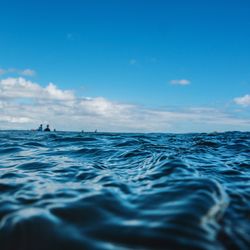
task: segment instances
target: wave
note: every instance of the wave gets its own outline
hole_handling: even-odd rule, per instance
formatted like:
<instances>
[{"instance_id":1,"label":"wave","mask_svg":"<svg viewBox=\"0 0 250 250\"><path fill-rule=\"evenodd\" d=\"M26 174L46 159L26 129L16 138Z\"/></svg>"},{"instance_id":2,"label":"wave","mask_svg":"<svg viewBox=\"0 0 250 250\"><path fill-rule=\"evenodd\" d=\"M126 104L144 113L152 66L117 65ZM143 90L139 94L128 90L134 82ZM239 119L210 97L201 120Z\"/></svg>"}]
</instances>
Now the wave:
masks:
<instances>
[{"instance_id":1,"label":"wave","mask_svg":"<svg viewBox=\"0 0 250 250\"><path fill-rule=\"evenodd\" d=\"M224 249L250 249L250 219L249 214L250 192L250 164L249 157L250 133L234 132L206 134L142 134L76 133L58 132L54 133L14 132L0 132L0 245L2 250L8 250L81 249L199 249L203 250Z\"/></svg>"}]
</instances>

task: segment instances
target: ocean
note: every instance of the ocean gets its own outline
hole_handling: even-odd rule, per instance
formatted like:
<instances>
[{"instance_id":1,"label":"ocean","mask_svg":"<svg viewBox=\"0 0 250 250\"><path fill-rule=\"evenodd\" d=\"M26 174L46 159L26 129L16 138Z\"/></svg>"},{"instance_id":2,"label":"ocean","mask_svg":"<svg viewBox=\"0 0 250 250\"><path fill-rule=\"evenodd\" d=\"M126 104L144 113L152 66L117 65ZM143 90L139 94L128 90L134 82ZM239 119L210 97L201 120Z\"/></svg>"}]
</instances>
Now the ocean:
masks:
<instances>
[{"instance_id":1,"label":"ocean","mask_svg":"<svg viewBox=\"0 0 250 250\"><path fill-rule=\"evenodd\" d=\"M226 249L250 249L250 133L242 132L175 134L135 134L113 133L39 132L25 131L0 131L0 250L38 250L129 249L199 249L203 250Z\"/></svg>"}]
</instances>

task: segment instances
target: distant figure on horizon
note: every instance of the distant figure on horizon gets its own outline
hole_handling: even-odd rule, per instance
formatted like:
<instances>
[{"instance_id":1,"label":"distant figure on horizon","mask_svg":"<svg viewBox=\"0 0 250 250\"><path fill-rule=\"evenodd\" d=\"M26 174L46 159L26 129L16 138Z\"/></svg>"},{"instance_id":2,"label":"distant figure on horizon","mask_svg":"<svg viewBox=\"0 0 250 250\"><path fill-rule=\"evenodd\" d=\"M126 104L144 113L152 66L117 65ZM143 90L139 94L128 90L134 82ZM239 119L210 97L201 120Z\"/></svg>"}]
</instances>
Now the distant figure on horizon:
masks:
<instances>
[{"instance_id":1,"label":"distant figure on horizon","mask_svg":"<svg viewBox=\"0 0 250 250\"><path fill-rule=\"evenodd\" d=\"M44 131L49 132L50 131L49 124L48 124L44 130Z\"/></svg>"},{"instance_id":2,"label":"distant figure on horizon","mask_svg":"<svg viewBox=\"0 0 250 250\"><path fill-rule=\"evenodd\" d=\"M42 126L44 125L40 124L39 129L38 127L37 131L43 131L43 127Z\"/></svg>"},{"instance_id":3,"label":"distant figure on horizon","mask_svg":"<svg viewBox=\"0 0 250 250\"><path fill-rule=\"evenodd\" d=\"M97 133L97 129L93 132L96 133Z\"/></svg>"},{"instance_id":4,"label":"distant figure on horizon","mask_svg":"<svg viewBox=\"0 0 250 250\"><path fill-rule=\"evenodd\" d=\"M56 129L54 129L54 132L56 132Z\"/></svg>"}]
</instances>

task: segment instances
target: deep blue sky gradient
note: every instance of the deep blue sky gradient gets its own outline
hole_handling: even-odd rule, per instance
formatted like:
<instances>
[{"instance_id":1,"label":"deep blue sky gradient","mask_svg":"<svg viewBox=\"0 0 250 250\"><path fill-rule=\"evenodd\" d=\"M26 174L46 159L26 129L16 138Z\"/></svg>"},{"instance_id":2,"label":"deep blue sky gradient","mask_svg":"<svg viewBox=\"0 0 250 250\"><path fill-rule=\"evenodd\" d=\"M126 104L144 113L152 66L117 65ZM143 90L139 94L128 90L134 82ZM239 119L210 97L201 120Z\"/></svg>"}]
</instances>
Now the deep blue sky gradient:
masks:
<instances>
[{"instance_id":1,"label":"deep blue sky gradient","mask_svg":"<svg viewBox=\"0 0 250 250\"><path fill-rule=\"evenodd\" d=\"M45 85L52 81L62 89L74 89L79 96L101 96L116 101L136 103L151 107L180 106L225 106L231 103L233 98L250 93L250 1L235 0L209 1L194 1L180 0L174 1L154 0L131 0L47 1L9 1L1 1L0 14L0 68L28 68L33 69L38 73L33 80ZM168 83L174 79L187 79L192 82L187 86L175 86ZM130 60L135 60L136 64L131 64Z\"/></svg>"}]
</instances>

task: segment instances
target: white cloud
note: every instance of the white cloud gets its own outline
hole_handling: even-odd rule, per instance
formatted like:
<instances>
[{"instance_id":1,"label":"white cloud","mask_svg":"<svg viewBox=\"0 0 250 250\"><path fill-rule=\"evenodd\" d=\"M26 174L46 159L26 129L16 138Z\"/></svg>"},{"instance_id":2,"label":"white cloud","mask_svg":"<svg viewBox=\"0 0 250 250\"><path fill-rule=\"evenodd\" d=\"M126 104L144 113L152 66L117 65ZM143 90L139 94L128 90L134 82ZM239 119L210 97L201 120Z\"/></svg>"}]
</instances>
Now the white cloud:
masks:
<instances>
[{"instance_id":1,"label":"white cloud","mask_svg":"<svg viewBox=\"0 0 250 250\"><path fill-rule=\"evenodd\" d=\"M234 102L237 104L245 107L250 106L250 95L246 94L245 96L234 98Z\"/></svg>"},{"instance_id":2,"label":"white cloud","mask_svg":"<svg viewBox=\"0 0 250 250\"><path fill-rule=\"evenodd\" d=\"M29 69L22 69L24 70L12 68L6 69L1 69L0 67L0 75L9 74L15 74L25 76L33 76L37 73L33 70Z\"/></svg>"},{"instance_id":3,"label":"white cloud","mask_svg":"<svg viewBox=\"0 0 250 250\"><path fill-rule=\"evenodd\" d=\"M73 92L68 90L64 91L57 88L53 83L49 83L48 87L43 88L38 84L27 80L21 77L17 78L9 78L1 80L0 81L0 98L31 98L39 100L49 99L56 100L71 100L75 98Z\"/></svg>"},{"instance_id":4,"label":"white cloud","mask_svg":"<svg viewBox=\"0 0 250 250\"><path fill-rule=\"evenodd\" d=\"M20 75L27 76L33 76L37 73L33 70L29 69L25 69L25 70L20 71Z\"/></svg>"},{"instance_id":5,"label":"white cloud","mask_svg":"<svg viewBox=\"0 0 250 250\"><path fill-rule=\"evenodd\" d=\"M191 108L170 110L166 109L151 109L136 105L129 104L110 101L103 97L77 97L72 91L59 89L56 85L50 83L45 87L21 77L0 80L0 129L28 129L35 128L42 123L48 123L59 130L92 130L97 129L102 131L147 132L177 132L200 131L200 128L214 130L218 130L221 128L249 128L250 123L249 119L240 119L229 114L215 109L207 108Z\"/></svg>"},{"instance_id":6,"label":"white cloud","mask_svg":"<svg viewBox=\"0 0 250 250\"><path fill-rule=\"evenodd\" d=\"M43 90L45 92L45 96L47 96L51 98L51 99L62 100L71 100L75 98L75 97L72 91L65 90L65 91L58 89L57 86L52 83L48 83L50 84Z\"/></svg>"},{"instance_id":7,"label":"white cloud","mask_svg":"<svg viewBox=\"0 0 250 250\"><path fill-rule=\"evenodd\" d=\"M178 80L177 78L176 80L172 80L169 82L173 85L188 85L192 82L190 80L184 79L180 79Z\"/></svg>"}]
</instances>

